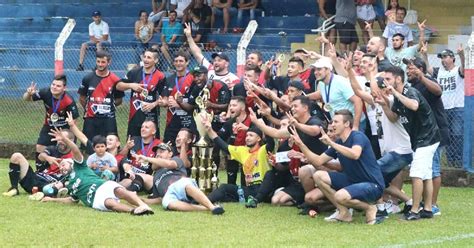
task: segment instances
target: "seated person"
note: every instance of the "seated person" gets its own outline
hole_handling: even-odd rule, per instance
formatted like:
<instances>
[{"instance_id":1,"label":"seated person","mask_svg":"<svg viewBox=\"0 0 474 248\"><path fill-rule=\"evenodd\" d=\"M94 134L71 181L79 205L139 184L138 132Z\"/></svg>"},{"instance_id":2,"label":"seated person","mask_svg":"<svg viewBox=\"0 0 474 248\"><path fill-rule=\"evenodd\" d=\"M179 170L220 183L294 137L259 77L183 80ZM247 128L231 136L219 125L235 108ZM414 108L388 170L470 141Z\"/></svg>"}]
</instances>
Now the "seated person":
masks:
<instances>
[{"instance_id":1,"label":"seated person","mask_svg":"<svg viewBox=\"0 0 474 248\"><path fill-rule=\"evenodd\" d=\"M208 28L209 26L205 23L205 19L203 19L202 15L203 14L199 12L199 9L192 9L189 14L191 23L191 34L195 43L201 43L205 40L205 36L209 33L210 29Z\"/></svg>"},{"instance_id":2,"label":"seated person","mask_svg":"<svg viewBox=\"0 0 474 248\"><path fill-rule=\"evenodd\" d=\"M166 4L167 4L167 0L161 0L163 1L155 0L151 0L152 2L152 12L150 12L148 19L148 21L153 23L154 25L158 23L161 19L163 17L167 15Z\"/></svg>"},{"instance_id":3,"label":"seated person","mask_svg":"<svg viewBox=\"0 0 474 248\"><path fill-rule=\"evenodd\" d=\"M143 49L147 49L149 45L149 43L153 37L154 29L154 23L148 19L148 13L142 9L139 13L139 18L140 19L135 22L135 37Z\"/></svg>"},{"instance_id":4,"label":"seated person","mask_svg":"<svg viewBox=\"0 0 474 248\"><path fill-rule=\"evenodd\" d=\"M169 22L164 22L161 37L161 41L162 43L160 49L166 59L171 66L172 60L169 51L169 47L175 47L179 46L182 42L183 30L182 25L177 20L177 15L176 11L169 11Z\"/></svg>"},{"instance_id":5,"label":"seated person","mask_svg":"<svg viewBox=\"0 0 474 248\"><path fill-rule=\"evenodd\" d=\"M76 71L84 71L84 67L83 64L86 52L89 46L95 46L98 52L107 47L111 45L111 40L109 32L109 26L106 22L101 19L101 11L94 11L92 15L93 22L89 24L89 40L81 45L79 60L79 65Z\"/></svg>"},{"instance_id":6,"label":"seated person","mask_svg":"<svg viewBox=\"0 0 474 248\"><path fill-rule=\"evenodd\" d=\"M88 157L87 162L87 166L93 170L97 175L106 180L115 180L116 176L118 172L117 161L115 157L111 153L107 152L107 141L105 137L98 135L93 138L92 141L94 149L94 153Z\"/></svg>"},{"instance_id":7,"label":"seated person","mask_svg":"<svg viewBox=\"0 0 474 248\"><path fill-rule=\"evenodd\" d=\"M211 29L215 28L214 27L215 21L215 17L216 15L223 16L223 22L224 26L222 30L221 29L221 33L227 33L230 20L231 13L235 13L236 12L236 8L232 5L233 0L212 0L212 11L213 13L211 19Z\"/></svg>"},{"instance_id":8,"label":"seated person","mask_svg":"<svg viewBox=\"0 0 474 248\"><path fill-rule=\"evenodd\" d=\"M62 132L58 130L53 130L52 134L57 142L62 142L72 151L72 159L65 159L59 164L59 168L62 174L67 177L68 182L67 187L71 197L63 198L57 198L45 197L40 201L47 202L74 203L80 201L86 206L102 211L112 211L130 213L134 215L154 214L153 210L146 204L134 193L126 190L124 187L113 181L106 181L98 177L87 165L81 152L74 142L70 139ZM59 182L53 185L59 189L65 187L63 183ZM124 199L134 207L119 202L120 199Z\"/></svg>"},{"instance_id":9,"label":"seated person","mask_svg":"<svg viewBox=\"0 0 474 248\"><path fill-rule=\"evenodd\" d=\"M142 187L153 192L150 198L145 200L148 204L161 204L165 210L186 211L211 211L213 215L219 215L225 212L221 206L213 205L202 191L198 187L195 180L190 178L186 177L186 168L182 158L173 155L172 147L167 144L163 143L154 148L154 152L156 153L156 157L147 157L143 155L134 155L136 160L145 163L150 163L155 171L154 175L142 175L143 181ZM193 200L202 205L193 204Z\"/></svg>"},{"instance_id":10,"label":"seated person","mask_svg":"<svg viewBox=\"0 0 474 248\"><path fill-rule=\"evenodd\" d=\"M237 24L239 28L247 27L245 26L247 25L243 24L243 13L248 10L250 14L250 20L255 20L255 9L257 8L258 2L260 0L237 0L235 1L239 1L237 5L238 7Z\"/></svg>"},{"instance_id":11,"label":"seated person","mask_svg":"<svg viewBox=\"0 0 474 248\"><path fill-rule=\"evenodd\" d=\"M19 195L18 184L27 192L31 194L33 193L33 188L36 187L41 191L45 185L61 180L63 177L58 166L60 162L64 159L73 157L70 150L63 142L59 142L54 146L49 146L42 152L38 155L38 159L44 163L34 172L24 155L20 153L14 153L10 159L9 170L10 188L2 195L10 197ZM60 131L73 140L74 136L69 130L65 129Z\"/></svg>"}]
</instances>

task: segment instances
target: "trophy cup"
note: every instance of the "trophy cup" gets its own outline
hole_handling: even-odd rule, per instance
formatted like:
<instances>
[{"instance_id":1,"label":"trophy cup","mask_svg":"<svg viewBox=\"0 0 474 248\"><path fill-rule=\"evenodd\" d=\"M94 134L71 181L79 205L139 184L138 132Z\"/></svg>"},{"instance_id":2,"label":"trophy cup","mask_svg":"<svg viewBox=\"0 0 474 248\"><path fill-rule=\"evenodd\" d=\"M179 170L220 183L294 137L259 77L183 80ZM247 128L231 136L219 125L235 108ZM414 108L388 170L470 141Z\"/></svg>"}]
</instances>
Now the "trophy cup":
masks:
<instances>
[{"instance_id":1,"label":"trophy cup","mask_svg":"<svg viewBox=\"0 0 474 248\"><path fill-rule=\"evenodd\" d=\"M199 108L194 111L193 115L200 138L194 145L192 149L193 155L193 166L191 170L191 177L197 181L199 186L200 190L204 192L210 192L212 189L211 177L212 175L212 169L211 165L213 148L208 140L207 135L206 129L202 123L202 117L206 118L211 121L213 117L213 113L206 110L207 101L209 100L210 94L209 90L206 85L196 100L196 104Z\"/></svg>"},{"instance_id":2,"label":"trophy cup","mask_svg":"<svg viewBox=\"0 0 474 248\"><path fill-rule=\"evenodd\" d=\"M217 189L219 181L218 180L216 172L217 174L217 166L213 161L212 166L212 173L213 175L211 179L211 191L215 190L216 189Z\"/></svg>"}]
</instances>

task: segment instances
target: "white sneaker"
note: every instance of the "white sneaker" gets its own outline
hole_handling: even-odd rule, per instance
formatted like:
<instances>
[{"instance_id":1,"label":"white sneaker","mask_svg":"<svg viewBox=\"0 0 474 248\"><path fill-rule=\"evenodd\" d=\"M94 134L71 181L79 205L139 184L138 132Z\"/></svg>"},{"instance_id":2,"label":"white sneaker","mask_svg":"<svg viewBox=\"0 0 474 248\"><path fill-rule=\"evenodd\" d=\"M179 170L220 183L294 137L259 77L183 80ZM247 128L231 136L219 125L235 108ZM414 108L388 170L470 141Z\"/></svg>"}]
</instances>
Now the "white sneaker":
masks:
<instances>
[{"instance_id":1,"label":"white sneaker","mask_svg":"<svg viewBox=\"0 0 474 248\"><path fill-rule=\"evenodd\" d=\"M392 204L394 203L390 200L388 200L385 204L385 209L386 209L388 214L396 214L401 212L402 211L400 207L398 205Z\"/></svg>"},{"instance_id":2,"label":"white sneaker","mask_svg":"<svg viewBox=\"0 0 474 248\"><path fill-rule=\"evenodd\" d=\"M324 220L330 222L337 221L337 216L339 215L339 211L337 208L336 211L332 214L329 216L324 218ZM352 217L353 214L353 209L351 208L349 208L349 212Z\"/></svg>"},{"instance_id":3,"label":"white sneaker","mask_svg":"<svg viewBox=\"0 0 474 248\"><path fill-rule=\"evenodd\" d=\"M69 193L67 188L63 188L59 189L57 194L56 197L59 198L64 198L68 197L68 193Z\"/></svg>"}]
</instances>

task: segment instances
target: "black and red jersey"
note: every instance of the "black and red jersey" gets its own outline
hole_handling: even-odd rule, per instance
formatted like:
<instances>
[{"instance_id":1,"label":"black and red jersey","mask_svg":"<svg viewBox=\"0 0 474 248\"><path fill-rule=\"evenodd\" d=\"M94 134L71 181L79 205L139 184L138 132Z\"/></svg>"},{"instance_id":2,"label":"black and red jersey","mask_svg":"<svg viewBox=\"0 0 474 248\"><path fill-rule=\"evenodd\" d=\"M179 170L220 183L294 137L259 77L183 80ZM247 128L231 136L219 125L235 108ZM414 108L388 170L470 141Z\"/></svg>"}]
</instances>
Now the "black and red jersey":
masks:
<instances>
[{"instance_id":1,"label":"black and red jersey","mask_svg":"<svg viewBox=\"0 0 474 248\"><path fill-rule=\"evenodd\" d=\"M134 144L135 144L133 148L130 150L130 154L135 153L139 155L143 155L147 157L155 157L156 153L154 151L153 153L153 148L157 146L162 143L160 139L156 138L154 138L152 142L146 144L144 143L142 138L140 137L133 137ZM135 168L134 169L136 173L144 173L151 174L152 172L152 168L150 163L138 163L133 156L129 156L131 163Z\"/></svg>"},{"instance_id":2,"label":"black and red jersey","mask_svg":"<svg viewBox=\"0 0 474 248\"><path fill-rule=\"evenodd\" d=\"M67 116L67 112L71 112L74 119L79 117L78 109L74 100L69 94L65 92L59 99L55 99L52 94L49 88L44 88L32 95L32 101L36 101L43 100L46 112L44 122L44 126L68 128L69 127L66 121ZM57 113L59 118L54 124L51 122L50 118L53 113Z\"/></svg>"},{"instance_id":3,"label":"black and red jersey","mask_svg":"<svg viewBox=\"0 0 474 248\"><path fill-rule=\"evenodd\" d=\"M191 88L193 84L194 77L188 72L184 77L178 77L174 74L166 78L167 89L166 93L171 97L175 97L178 91L183 95L183 101L187 101L189 95L192 91ZM167 125L169 125L174 116L183 116L188 114L187 112L181 109L168 108L166 121Z\"/></svg>"},{"instance_id":4,"label":"black and red jersey","mask_svg":"<svg viewBox=\"0 0 474 248\"><path fill-rule=\"evenodd\" d=\"M36 165L38 172L41 172L50 175L58 177L62 176L58 166L54 164L51 165L47 162L45 161L40 164L36 164ZM47 146L44 152L45 153L49 156L61 159L73 158L73 156L72 152L64 153L63 153L59 150L57 146Z\"/></svg>"},{"instance_id":5,"label":"black and red jersey","mask_svg":"<svg viewBox=\"0 0 474 248\"><path fill-rule=\"evenodd\" d=\"M155 102L158 98L158 96L162 96L169 95L163 91L167 90L166 83L166 79L164 73L156 69L152 73L148 74L144 74L143 67L139 67L141 68L134 69L128 72L126 78L123 82L138 83L143 85L146 89L147 95L133 91L131 91L130 106L129 119L129 123L134 122L138 123L142 123L146 119L155 119L156 116L159 115L159 106L147 112L143 112L141 108L141 103L143 102L150 103Z\"/></svg>"},{"instance_id":6,"label":"black and red jersey","mask_svg":"<svg viewBox=\"0 0 474 248\"><path fill-rule=\"evenodd\" d=\"M82 83L77 92L82 96L86 96L86 102L85 113L84 118L91 118L95 117L104 118L115 118L115 98L121 98L124 96L124 92L116 90L116 84L121 80L118 76L111 71L107 76L103 77L98 76L95 72L92 72L83 78Z\"/></svg>"},{"instance_id":7,"label":"black and red jersey","mask_svg":"<svg viewBox=\"0 0 474 248\"><path fill-rule=\"evenodd\" d=\"M221 81L217 80L213 80L208 86L207 84L209 91L209 97L208 101L215 104L227 104L230 102L231 94L229 90L227 85ZM196 105L195 101L198 96L202 95L203 87L200 87L196 85L196 87L192 87L193 91L190 95L188 103L192 105ZM213 113L218 114L221 112L216 112L216 111L208 107L207 111L210 112L215 112Z\"/></svg>"}]
</instances>

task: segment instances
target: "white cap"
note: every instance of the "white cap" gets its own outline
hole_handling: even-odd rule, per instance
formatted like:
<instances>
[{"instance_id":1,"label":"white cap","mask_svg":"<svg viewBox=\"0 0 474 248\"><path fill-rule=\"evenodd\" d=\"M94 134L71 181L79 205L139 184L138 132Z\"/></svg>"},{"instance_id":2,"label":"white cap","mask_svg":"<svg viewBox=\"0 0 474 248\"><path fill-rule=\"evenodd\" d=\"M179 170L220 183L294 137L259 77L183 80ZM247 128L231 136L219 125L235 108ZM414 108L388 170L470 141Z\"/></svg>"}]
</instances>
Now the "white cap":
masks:
<instances>
[{"instance_id":1,"label":"white cap","mask_svg":"<svg viewBox=\"0 0 474 248\"><path fill-rule=\"evenodd\" d=\"M323 57L322 57L313 64L311 66L315 67L316 68L327 68L332 71L333 69L332 63L331 62L329 58Z\"/></svg>"}]
</instances>

